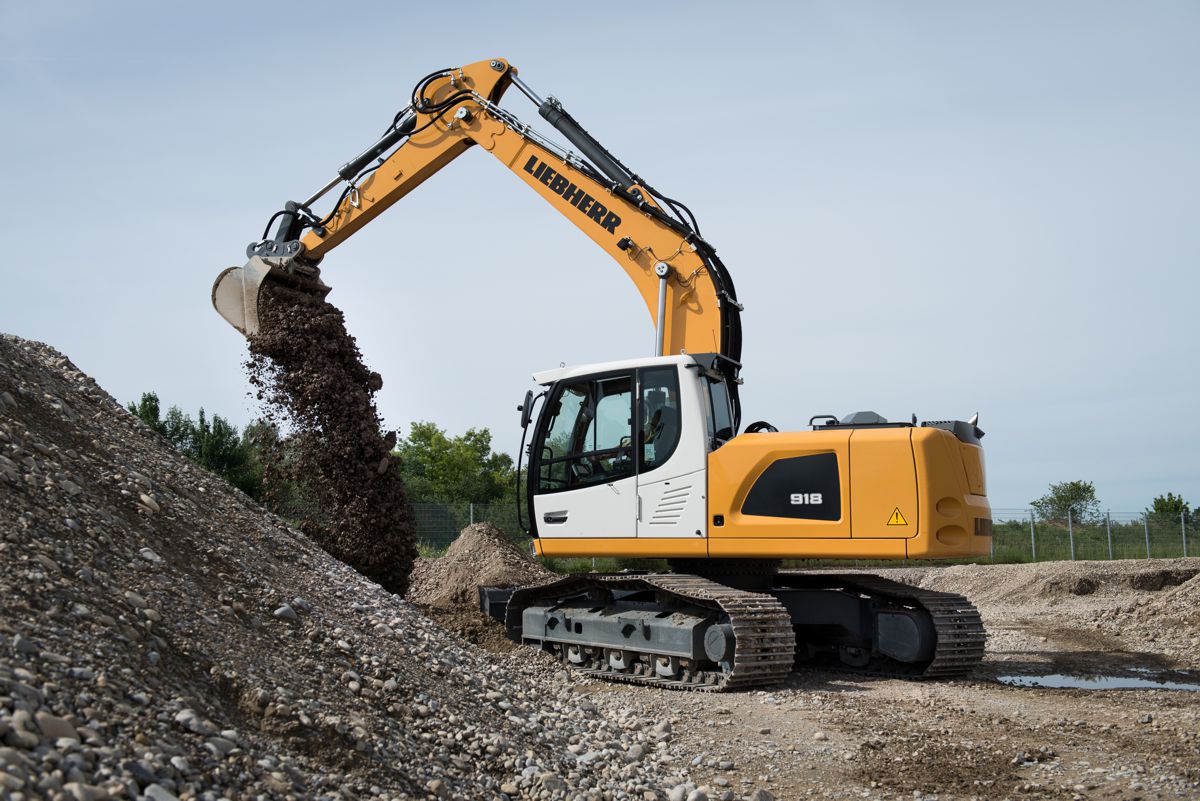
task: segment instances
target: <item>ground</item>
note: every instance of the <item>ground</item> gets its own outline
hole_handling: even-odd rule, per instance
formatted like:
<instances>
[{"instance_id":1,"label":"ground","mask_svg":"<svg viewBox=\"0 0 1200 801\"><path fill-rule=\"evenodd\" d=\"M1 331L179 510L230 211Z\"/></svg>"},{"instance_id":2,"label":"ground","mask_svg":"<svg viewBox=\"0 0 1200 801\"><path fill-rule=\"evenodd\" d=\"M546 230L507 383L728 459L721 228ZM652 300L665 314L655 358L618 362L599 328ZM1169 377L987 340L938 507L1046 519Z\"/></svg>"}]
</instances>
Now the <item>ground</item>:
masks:
<instances>
[{"instance_id":1,"label":"ground","mask_svg":"<svg viewBox=\"0 0 1200 801\"><path fill-rule=\"evenodd\" d=\"M577 693L634 708L645 719L671 719L674 733L669 749L675 764L691 769L688 779L717 799L729 788L739 798L751 787L765 788L781 799L812 797L881 798L1191 798L1200 796L1200 693L1159 689L1121 690L1058 689L1004 684L999 677L1061 674L1169 680L1184 683L1200 681L1194 654L1198 630L1175 619L1190 612L1200 579L1165 587L1155 578L1184 579L1200 570L1200 560L991 566L882 571L891 578L944 590L975 592L990 635L986 658L970 679L923 682L800 672L776 690L715 695L672 692L590 681L578 684Z\"/></svg>"}]
</instances>

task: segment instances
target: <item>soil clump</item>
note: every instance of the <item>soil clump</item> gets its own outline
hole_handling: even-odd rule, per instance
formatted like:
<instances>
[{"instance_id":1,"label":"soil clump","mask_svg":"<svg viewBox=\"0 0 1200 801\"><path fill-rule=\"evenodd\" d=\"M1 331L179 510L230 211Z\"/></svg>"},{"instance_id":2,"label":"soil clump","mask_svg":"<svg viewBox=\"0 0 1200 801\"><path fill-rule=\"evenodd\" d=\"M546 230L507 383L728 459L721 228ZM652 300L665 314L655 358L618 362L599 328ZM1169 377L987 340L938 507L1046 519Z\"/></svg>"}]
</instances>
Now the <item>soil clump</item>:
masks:
<instances>
[{"instance_id":1,"label":"soil clump","mask_svg":"<svg viewBox=\"0 0 1200 801\"><path fill-rule=\"evenodd\" d=\"M396 441L395 431L384 435L373 396L382 386L382 377L365 366L355 340L346 330L342 312L320 297L271 283L265 284L259 300L260 332L249 339L250 357L246 365L259 399L268 405L267 416L272 423L289 425L294 432L286 454L277 451L266 467L268 488L279 474L299 484L307 500L298 527L331 554L399 596L405 594L415 553L415 525L396 457L391 453Z\"/></svg>"}]
</instances>

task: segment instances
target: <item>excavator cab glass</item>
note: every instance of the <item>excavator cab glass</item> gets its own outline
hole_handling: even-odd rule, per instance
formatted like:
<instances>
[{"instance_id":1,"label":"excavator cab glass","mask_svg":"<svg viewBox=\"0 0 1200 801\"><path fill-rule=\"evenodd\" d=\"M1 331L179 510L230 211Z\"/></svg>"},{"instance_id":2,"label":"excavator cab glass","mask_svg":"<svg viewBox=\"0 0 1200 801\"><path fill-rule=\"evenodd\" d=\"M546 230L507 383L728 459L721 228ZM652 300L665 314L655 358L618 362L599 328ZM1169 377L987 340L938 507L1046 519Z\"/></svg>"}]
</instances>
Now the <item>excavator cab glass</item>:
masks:
<instances>
[{"instance_id":1,"label":"excavator cab glass","mask_svg":"<svg viewBox=\"0 0 1200 801\"><path fill-rule=\"evenodd\" d=\"M732 405L728 388L724 380L720 379L707 378L704 382L708 409L706 415L710 445L710 450L715 450L734 437Z\"/></svg>"},{"instance_id":2,"label":"excavator cab glass","mask_svg":"<svg viewBox=\"0 0 1200 801\"><path fill-rule=\"evenodd\" d=\"M538 481L538 493L572 489L634 475L634 464L632 450L632 411L633 385L632 374L577 379L564 385L552 406L553 412L541 450Z\"/></svg>"},{"instance_id":3,"label":"excavator cab glass","mask_svg":"<svg viewBox=\"0 0 1200 801\"><path fill-rule=\"evenodd\" d=\"M674 367L643 369L640 375L641 392L640 429L641 465L640 472L644 473L665 463L675 451L680 439L680 404L678 375Z\"/></svg>"}]
</instances>

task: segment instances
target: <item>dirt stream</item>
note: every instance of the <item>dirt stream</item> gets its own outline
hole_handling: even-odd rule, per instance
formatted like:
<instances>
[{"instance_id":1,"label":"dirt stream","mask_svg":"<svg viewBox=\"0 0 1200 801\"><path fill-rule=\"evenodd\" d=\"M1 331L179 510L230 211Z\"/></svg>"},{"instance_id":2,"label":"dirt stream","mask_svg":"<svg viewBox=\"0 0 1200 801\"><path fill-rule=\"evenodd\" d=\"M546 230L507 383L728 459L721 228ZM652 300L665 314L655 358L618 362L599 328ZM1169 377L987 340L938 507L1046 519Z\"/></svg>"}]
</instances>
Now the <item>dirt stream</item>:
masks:
<instances>
[{"instance_id":1,"label":"dirt stream","mask_svg":"<svg viewBox=\"0 0 1200 801\"><path fill-rule=\"evenodd\" d=\"M402 595L407 590L411 564L416 555L414 533L415 525L396 458L391 452L396 443L396 433L380 434L382 426L373 399L383 379L364 365L355 340L345 329L343 312L320 298L273 283L264 284L259 300L260 332L249 340L251 356L246 367L269 419L293 428L295 447L268 460L266 467L301 485L312 501L298 527L333 555L389 590Z\"/></svg>"},{"instance_id":2,"label":"dirt stream","mask_svg":"<svg viewBox=\"0 0 1200 801\"><path fill-rule=\"evenodd\" d=\"M583 680L532 649L513 649L474 607L474 584L536 581L546 574L488 526L472 527L443 559L417 562L407 602L360 575L234 489L187 461L59 353L43 345L0 334L0 798L9 799L444 799L683 799L913 798L1200 798L1200 694L1159 690L1080 691L1006 686L999 676L1074 672L1175 677L1200 669L1200 559L877 570L920 586L964 593L976 599L991 634L984 663L970 679L924 683L800 672L770 691L723 694L669 692Z\"/></svg>"}]
</instances>

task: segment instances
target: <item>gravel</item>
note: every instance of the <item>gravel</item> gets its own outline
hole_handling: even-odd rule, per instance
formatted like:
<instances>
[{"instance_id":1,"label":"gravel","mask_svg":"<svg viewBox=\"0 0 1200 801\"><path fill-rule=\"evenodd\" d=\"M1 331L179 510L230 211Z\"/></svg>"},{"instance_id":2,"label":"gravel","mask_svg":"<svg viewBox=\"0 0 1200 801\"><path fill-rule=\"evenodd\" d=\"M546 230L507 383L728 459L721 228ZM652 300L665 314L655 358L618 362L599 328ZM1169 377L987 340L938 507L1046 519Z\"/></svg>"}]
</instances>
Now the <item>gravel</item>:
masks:
<instances>
[{"instance_id":1,"label":"gravel","mask_svg":"<svg viewBox=\"0 0 1200 801\"><path fill-rule=\"evenodd\" d=\"M478 649L427 618L420 609L350 568L241 493L188 461L51 347L0 335L0 391L13 397L0 414L0 455L15 467L0 472L0 782L4 798L303 799L662 799L688 776L680 756L659 748L650 733L665 713L633 713L619 697L580 698L596 685L589 681L563 681L561 666L532 649L501 656Z\"/></svg>"}]
</instances>

